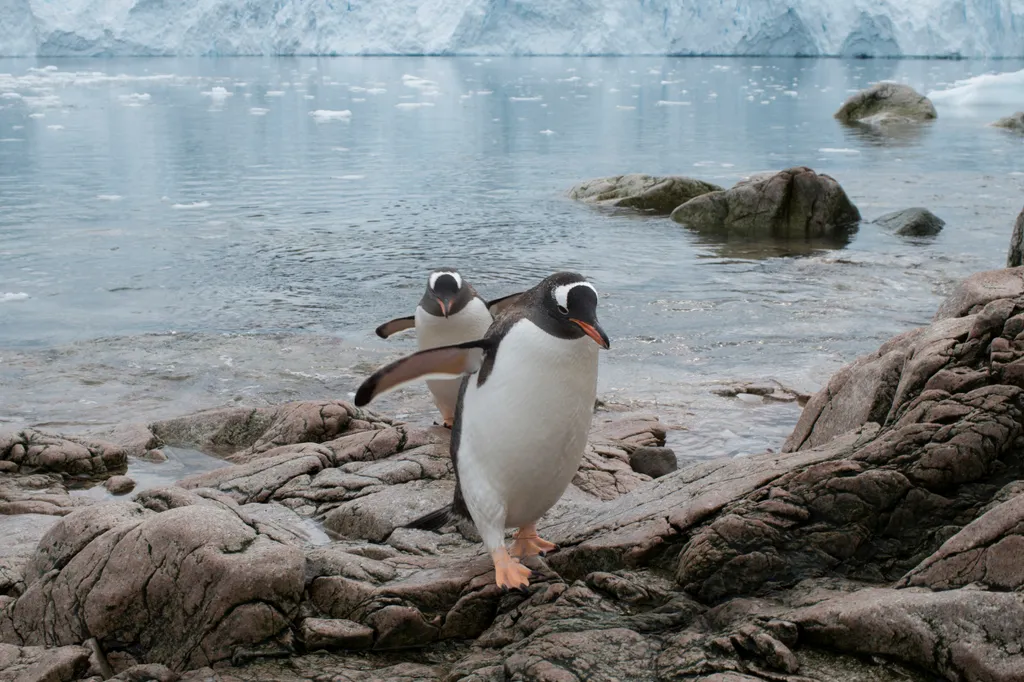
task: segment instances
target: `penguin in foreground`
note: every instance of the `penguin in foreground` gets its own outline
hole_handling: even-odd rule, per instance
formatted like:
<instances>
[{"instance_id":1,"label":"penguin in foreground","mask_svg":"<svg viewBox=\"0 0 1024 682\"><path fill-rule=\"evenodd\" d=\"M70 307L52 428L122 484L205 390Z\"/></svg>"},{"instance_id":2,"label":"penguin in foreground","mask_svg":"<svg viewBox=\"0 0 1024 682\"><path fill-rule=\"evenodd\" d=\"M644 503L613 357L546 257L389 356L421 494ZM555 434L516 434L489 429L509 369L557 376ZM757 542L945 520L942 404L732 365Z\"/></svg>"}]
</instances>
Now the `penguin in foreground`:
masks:
<instances>
[{"instance_id":1,"label":"penguin in foreground","mask_svg":"<svg viewBox=\"0 0 1024 682\"><path fill-rule=\"evenodd\" d=\"M394 319L379 326L375 331L378 336L385 339L398 332L412 328L416 329L418 350L423 350L475 340L482 338L493 320L493 315L511 303L520 293L514 294L488 302L483 300L469 283L465 281L456 270L445 268L430 273L426 290L417 307L413 316ZM453 422L461 379L427 380L427 385L442 416L444 426L450 428Z\"/></svg>"},{"instance_id":2,"label":"penguin in foreground","mask_svg":"<svg viewBox=\"0 0 1024 682\"><path fill-rule=\"evenodd\" d=\"M508 304L480 340L421 351L379 369L358 388L354 404L364 406L377 396L418 378L466 376L461 381L451 440L451 454L456 474L456 490L452 504L409 523L406 527L434 530L466 516L473 520L494 563L496 584L507 589L526 588L531 571L517 560L554 550L557 546L537 536L536 523L562 495L576 473L586 445L596 396L599 348L609 348L609 341L597 318L597 290L577 273L562 272L552 275ZM505 528L519 528L510 554L504 544Z\"/></svg>"}]
</instances>

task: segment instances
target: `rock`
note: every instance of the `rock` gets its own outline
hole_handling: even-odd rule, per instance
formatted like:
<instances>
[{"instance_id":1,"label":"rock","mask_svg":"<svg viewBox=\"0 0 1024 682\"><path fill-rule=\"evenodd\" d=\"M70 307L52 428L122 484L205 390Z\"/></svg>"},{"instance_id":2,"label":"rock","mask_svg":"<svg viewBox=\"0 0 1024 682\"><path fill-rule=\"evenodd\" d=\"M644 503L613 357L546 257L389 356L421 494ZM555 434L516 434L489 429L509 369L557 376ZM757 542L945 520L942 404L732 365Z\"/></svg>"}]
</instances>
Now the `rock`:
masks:
<instances>
[{"instance_id":1,"label":"rock","mask_svg":"<svg viewBox=\"0 0 1024 682\"><path fill-rule=\"evenodd\" d=\"M934 319L938 321L949 318L960 317L980 311L989 303L999 300L1012 300L1024 293L1024 271L1020 268L1008 268L1001 270L994 270L977 273L969 277L958 285L939 306Z\"/></svg>"},{"instance_id":2,"label":"rock","mask_svg":"<svg viewBox=\"0 0 1024 682\"><path fill-rule=\"evenodd\" d=\"M1007 260L1007 267L1009 268L1024 265L1024 208L1017 217L1011 237Z\"/></svg>"},{"instance_id":3,"label":"rock","mask_svg":"<svg viewBox=\"0 0 1024 682\"><path fill-rule=\"evenodd\" d=\"M289 626L303 594L304 557L297 547L281 544L247 525L231 507L216 503L188 505L157 514L128 503L110 503L67 516L45 536L26 576L26 590L0 616L0 640L25 645L62 645L96 637L105 651L128 649L143 662L160 662L177 671L217 663L257 648L269 654L289 650Z\"/></svg>"},{"instance_id":4,"label":"rock","mask_svg":"<svg viewBox=\"0 0 1024 682\"><path fill-rule=\"evenodd\" d=\"M666 447L639 447L630 456L630 466L637 472L656 478L666 475L676 470L678 466L674 451Z\"/></svg>"},{"instance_id":5,"label":"rock","mask_svg":"<svg viewBox=\"0 0 1024 682\"><path fill-rule=\"evenodd\" d=\"M303 637L307 650L312 651L319 649L347 649L354 650L370 648L373 644L374 632L372 628L348 620L338 619L329 619L307 618L303 621Z\"/></svg>"},{"instance_id":6,"label":"rock","mask_svg":"<svg viewBox=\"0 0 1024 682\"><path fill-rule=\"evenodd\" d=\"M796 612L789 617L800 626L800 640L808 644L861 654L888 656L937 673L950 680L1024 680L1024 595L1017 593L993 593L976 590L954 590L936 593L886 589L868 589L826 601Z\"/></svg>"},{"instance_id":7,"label":"rock","mask_svg":"<svg viewBox=\"0 0 1024 682\"><path fill-rule=\"evenodd\" d=\"M41 514L59 516L67 514L76 509L93 504L93 500L83 497L72 497L64 485L62 476L55 474L31 474L6 477L0 477L0 515L29 514Z\"/></svg>"},{"instance_id":8,"label":"rock","mask_svg":"<svg viewBox=\"0 0 1024 682\"><path fill-rule=\"evenodd\" d=\"M106 474L125 470L127 460L127 452L119 446L109 443L55 436L30 429L15 433L0 433L0 459L16 464L22 473L47 472L56 472L79 478L101 477Z\"/></svg>"},{"instance_id":9,"label":"rock","mask_svg":"<svg viewBox=\"0 0 1024 682\"><path fill-rule=\"evenodd\" d=\"M450 503L454 494L454 484L448 481L426 482L421 480L389 486L380 492L368 495L343 504L329 512L324 522L327 528L342 536L353 538L364 538L377 543L385 540L397 526L404 525L425 514L440 508Z\"/></svg>"},{"instance_id":10,"label":"rock","mask_svg":"<svg viewBox=\"0 0 1024 682\"><path fill-rule=\"evenodd\" d=\"M181 676L164 666L159 664L146 664L144 665L135 665L119 673L110 679L115 681L128 682L178 682Z\"/></svg>"},{"instance_id":11,"label":"rock","mask_svg":"<svg viewBox=\"0 0 1024 682\"><path fill-rule=\"evenodd\" d=\"M109 477L103 485L111 494L118 495L123 495L131 492L134 488L136 484L134 480L127 476L120 475Z\"/></svg>"},{"instance_id":12,"label":"rock","mask_svg":"<svg viewBox=\"0 0 1024 682\"><path fill-rule=\"evenodd\" d=\"M1020 132L1024 132L1024 112L1017 112L1012 115L1002 118L993 123L992 126Z\"/></svg>"},{"instance_id":13,"label":"rock","mask_svg":"<svg viewBox=\"0 0 1024 682\"><path fill-rule=\"evenodd\" d=\"M755 177L739 183L731 189L705 194L680 206L672 212L672 219L702 234L713 234L724 239L751 239L768 238L786 240L818 239L846 235L856 230L860 215L839 184L831 177L804 167L795 167L769 175Z\"/></svg>"},{"instance_id":14,"label":"rock","mask_svg":"<svg viewBox=\"0 0 1024 682\"><path fill-rule=\"evenodd\" d=\"M930 100L907 85L889 82L881 82L849 97L835 114L835 118L844 123L859 123L873 125L920 122L935 119L937 115L935 108Z\"/></svg>"},{"instance_id":15,"label":"rock","mask_svg":"<svg viewBox=\"0 0 1024 682\"><path fill-rule=\"evenodd\" d=\"M938 235L946 223L940 218L924 208L915 207L886 214L872 221L878 226L899 236L919 237Z\"/></svg>"},{"instance_id":16,"label":"rock","mask_svg":"<svg viewBox=\"0 0 1024 682\"><path fill-rule=\"evenodd\" d=\"M0 643L0 680L15 682L72 682L83 677L89 668L89 650L80 646L67 646L52 648L44 648L40 646L21 647Z\"/></svg>"},{"instance_id":17,"label":"rock","mask_svg":"<svg viewBox=\"0 0 1024 682\"><path fill-rule=\"evenodd\" d=\"M588 203L611 206L633 208L654 213L669 214L677 207L696 197L709 192L722 190L720 186L683 176L673 176L661 177L639 174L629 174L588 180L580 183L571 188L568 194L570 198Z\"/></svg>"},{"instance_id":18,"label":"rock","mask_svg":"<svg viewBox=\"0 0 1024 682\"><path fill-rule=\"evenodd\" d=\"M997 505L966 526L902 579L899 586L920 586L943 590L977 584L999 591L1024 591L1024 495L1019 495Z\"/></svg>"}]
</instances>

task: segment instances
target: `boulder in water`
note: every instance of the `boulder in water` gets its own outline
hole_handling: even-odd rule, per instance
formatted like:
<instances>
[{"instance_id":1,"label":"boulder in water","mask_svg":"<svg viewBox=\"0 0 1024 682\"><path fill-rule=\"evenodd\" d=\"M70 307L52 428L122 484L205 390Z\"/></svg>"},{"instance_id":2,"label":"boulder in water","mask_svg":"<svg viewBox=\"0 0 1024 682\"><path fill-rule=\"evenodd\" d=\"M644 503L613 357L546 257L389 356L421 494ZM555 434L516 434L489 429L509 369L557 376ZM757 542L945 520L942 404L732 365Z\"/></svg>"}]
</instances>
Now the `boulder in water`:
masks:
<instances>
[{"instance_id":1,"label":"boulder in water","mask_svg":"<svg viewBox=\"0 0 1024 682\"><path fill-rule=\"evenodd\" d=\"M992 124L992 126L1024 133L1024 111L1014 113L1013 115L1002 118Z\"/></svg>"},{"instance_id":2,"label":"boulder in water","mask_svg":"<svg viewBox=\"0 0 1024 682\"><path fill-rule=\"evenodd\" d=\"M1012 234L1010 246L1007 259L1007 267L1016 267L1024 265L1024 209L1023 208L1016 220Z\"/></svg>"},{"instance_id":3,"label":"boulder in water","mask_svg":"<svg viewBox=\"0 0 1024 682\"><path fill-rule=\"evenodd\" d=\"M855 231L860 218L859 212L835 179L805 167L795 167L775 173L753 177L739 183L730 189L706 194L691 200L671 212L672 219L698 232L726 238L758 239L767 237L775 239L821 239Z\"/></svg>"},{"instance_id":4,"label":"boulder in water","mask_svg":"<svg viewBox=\"0 0 1024 682\"><path fill-rule=\"evenodd\" d=\"M630 174L593 179L581 182L569 190L569 197L583 202L609 206L632 208L659 214L669 214L677 207L696 197L706 193L721 190L719 186L692 178L681 176L653 176L642 174Z\"/></svg>"},{"instance_id":5,"label":"boulder in water","mask_svg":"<svg viewBox=\"0 0 1024 682\"><path fill-rule=\"evenodd\" d=\"M907 85L889 82L883 82L856 93L846 100L834 116L843 123L856 124L882 125L896 123L914 123L932 120L937 117L936 109L928 98Z\"/></svg>"},{"instance_id":6,"label":"boulder in water","mask_svg":"<svg viewBox=\"0 0 1024 682\"><path fill-rule=\"evenodd\" d=\"M911 237L934 236L940 233L946 221L944 221L926 208L914 207L886 214L872 221L878 226L899 236Z\"/></svg>"}]
</instances>

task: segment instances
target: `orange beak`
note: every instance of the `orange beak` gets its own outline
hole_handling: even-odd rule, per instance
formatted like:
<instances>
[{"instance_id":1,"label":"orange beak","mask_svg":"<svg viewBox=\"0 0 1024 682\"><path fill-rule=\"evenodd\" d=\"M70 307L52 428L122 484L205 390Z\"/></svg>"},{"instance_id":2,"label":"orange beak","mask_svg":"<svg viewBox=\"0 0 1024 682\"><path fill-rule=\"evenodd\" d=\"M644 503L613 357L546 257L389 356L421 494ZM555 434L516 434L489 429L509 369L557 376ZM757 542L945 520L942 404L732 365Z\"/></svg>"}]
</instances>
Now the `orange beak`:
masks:
<instances>
[{"instance_id":1,"label":"orange beak","mask_svg":"<svg viewBox=\"0 0 1024 682\"><path fill-rule=\"evenodd\" d=\"M600 346L607 350L610 346L609 338L599 326L592 325L574 318L570 318L570 321L576 324L591 338Z\"/></svg>"}]
</instances>

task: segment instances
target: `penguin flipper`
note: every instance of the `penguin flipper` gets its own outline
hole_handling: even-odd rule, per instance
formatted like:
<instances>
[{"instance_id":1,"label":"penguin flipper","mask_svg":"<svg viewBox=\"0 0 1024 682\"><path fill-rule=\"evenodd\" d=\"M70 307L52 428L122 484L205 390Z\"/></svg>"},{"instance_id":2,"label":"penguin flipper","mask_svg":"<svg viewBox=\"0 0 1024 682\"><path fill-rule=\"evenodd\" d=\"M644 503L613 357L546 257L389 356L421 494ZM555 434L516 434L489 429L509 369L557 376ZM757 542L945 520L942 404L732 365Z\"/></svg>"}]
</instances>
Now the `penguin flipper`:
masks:
<instances>
[{"instance_id":1,"label":"penguin flipper","mask_svg":"<svg viewBox=\"0 0 1024 682\"><path fill-rule=\"evenodd\" d=\"M454 503L445 506L439 509L424 515L404 525L404 528L435 531L458 520L454 510Z\"/></svg>"},{"instance_id":2,"label":"penguin flipper","mask_svg":"<svg viewBox=\"0 0 1024 682\"><path fill-rule=\"evenodd\" d=\"M408 316L391 320L377 327L375 333L381 338L387 338L396 333L415 327L415 316Z\"/></svg>"},{"instance_id":3,"label":"penguin flipper","mask_svg":"<svg viewBox=\"0 0 1024 682\"><path fill-rule=\"evenodd\" d=\"M493 317L515 302L524 292L519 292L488 301L487 306Z\"/></svg>"},{"instance_id":4,"label":"penguin flipper","mask_svg":"<svg viewBox=\"0 0 1024 682\"><path fill-rule=\"evenodd\" d=\"M487 338L461 344L445 346L418 352L395 361L378 370L362 383L356 393L354 402L357 407L365 406L376 397L417 379L452 378L475 372L481 367L485 350L491 343Z\"/></svg>"}]
</instances>

